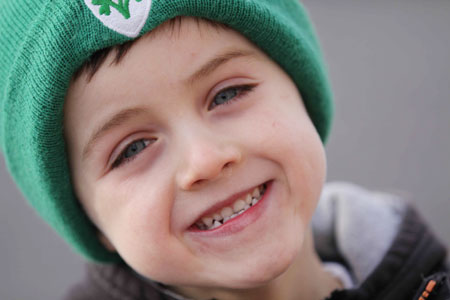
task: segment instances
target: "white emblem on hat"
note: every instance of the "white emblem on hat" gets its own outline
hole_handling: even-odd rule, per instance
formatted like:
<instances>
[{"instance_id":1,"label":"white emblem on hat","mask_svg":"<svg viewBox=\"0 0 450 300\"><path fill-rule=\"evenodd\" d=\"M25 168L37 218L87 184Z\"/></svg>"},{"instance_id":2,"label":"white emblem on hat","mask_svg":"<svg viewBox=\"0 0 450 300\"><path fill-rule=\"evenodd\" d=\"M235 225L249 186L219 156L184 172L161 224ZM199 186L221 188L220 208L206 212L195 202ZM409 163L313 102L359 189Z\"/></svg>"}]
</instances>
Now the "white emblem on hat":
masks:
<instances>
[{"instance_id":1,"label":"white emblem on hat","mask_svg":"<svg viewBox=\"0 0 450 300\"><path fill-rule=\"evenodd\" d=\"M98 19L107 27L121 34L131 37L137 37L147 20L150 11L152 0L84 0L85 3Z\"/></svg>"}]
</instances>

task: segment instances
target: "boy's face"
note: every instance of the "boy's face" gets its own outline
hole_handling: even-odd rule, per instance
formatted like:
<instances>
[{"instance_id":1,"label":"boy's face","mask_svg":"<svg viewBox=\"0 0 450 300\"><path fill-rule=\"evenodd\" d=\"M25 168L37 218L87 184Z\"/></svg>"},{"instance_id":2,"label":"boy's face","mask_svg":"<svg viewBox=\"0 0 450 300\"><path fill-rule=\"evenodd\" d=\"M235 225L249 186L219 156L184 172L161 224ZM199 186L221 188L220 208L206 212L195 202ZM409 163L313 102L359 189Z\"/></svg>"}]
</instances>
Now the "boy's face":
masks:
<instances>
[{"instance_id":1,"label":"boy's face","mask_svg":"<svg viewBox=\"0 0 450 300\"><path fill-rule=\"evenodd\" d=\"M301 248L325 178L325 157L321 141L306 112L296 86L280 67L238 33L230 30L216 28L188 19L183 21L179 31L163 28L136 42L119 65L110 64L114 58L109 58L89 83L82 77L71 84L65 105L65 124L72 174L76 192L88 215L127 263L142 275L170 285L209 287L249 288L265 284L286 270ZM245 203L246 193L264 185L267 189L260 201L237 217L212 230L200 230L196 224L203 217L222 213L225 206L231 208L240 197Z\"/></svg>"}]
</instances>

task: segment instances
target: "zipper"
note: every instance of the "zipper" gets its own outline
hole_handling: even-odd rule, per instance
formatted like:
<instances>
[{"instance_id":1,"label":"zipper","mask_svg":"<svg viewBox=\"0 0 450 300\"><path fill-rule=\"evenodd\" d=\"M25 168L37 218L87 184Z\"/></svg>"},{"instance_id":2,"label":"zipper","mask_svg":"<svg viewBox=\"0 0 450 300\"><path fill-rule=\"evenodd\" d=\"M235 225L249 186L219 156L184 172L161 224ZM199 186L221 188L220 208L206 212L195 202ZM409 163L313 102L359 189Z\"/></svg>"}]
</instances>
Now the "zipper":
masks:
<instances>
[{"instance_id":1,"label":"zipper","mask_svg":"<svg viewBox=\"0 0 450 300\"><path fill-rule=\"evenodd\" d=\"M437 273L430 276L424 279L416 294L412 300L450 300L450 282L447 274L442 272L443 273Z\"/></svg>"}]
</instances>

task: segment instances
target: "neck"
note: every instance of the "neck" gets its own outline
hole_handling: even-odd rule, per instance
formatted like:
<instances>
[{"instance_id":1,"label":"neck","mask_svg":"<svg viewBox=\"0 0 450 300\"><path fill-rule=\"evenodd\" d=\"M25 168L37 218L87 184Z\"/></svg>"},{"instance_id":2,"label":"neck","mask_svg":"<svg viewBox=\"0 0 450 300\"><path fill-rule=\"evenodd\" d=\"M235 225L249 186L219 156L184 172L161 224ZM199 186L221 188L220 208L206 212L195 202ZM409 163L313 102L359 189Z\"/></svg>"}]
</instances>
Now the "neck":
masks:
<instances>
[{"instance_id":1,"label":"neck","mask_svg":"<svg viewBox=\"0 0 450 300\"><path fill-rule=\"evenodd\" d=\"M334 289L342 288L342 284L323 269L320 259L315 251L311 229L305 240L303 247L287 270L279 276L266 285L248 290L226 290L222 289L206 290L202 291L196 288L191 288L187 287L177 288L176 291L193 299L241 300L268 300L275 299L298 300L322 300L329 296Z\"/></svg>"}]
</instances>

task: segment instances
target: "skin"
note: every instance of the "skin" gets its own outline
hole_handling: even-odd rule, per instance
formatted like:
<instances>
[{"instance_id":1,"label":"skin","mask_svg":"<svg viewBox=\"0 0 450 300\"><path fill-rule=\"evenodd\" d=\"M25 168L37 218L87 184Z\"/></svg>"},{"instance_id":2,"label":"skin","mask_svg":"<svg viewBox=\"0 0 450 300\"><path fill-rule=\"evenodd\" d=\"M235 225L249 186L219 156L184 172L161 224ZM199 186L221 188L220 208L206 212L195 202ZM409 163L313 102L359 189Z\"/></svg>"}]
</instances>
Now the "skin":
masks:
<instances>
[{"instance_id":1,"label":"skin","mask_svg":"<svg viewBox=\"0 0 450 300\"><path fill-rule=\"evenodd\" d=\"M65 105L65 131L74 186L82 206L100 231L100 238L107 248L120 254L127 264L143 276L166 284L179 293L197 299L323 299L340 284L324 270L315 252L309 224L321 192L326 172L325 154L321 141L304 107L296 86L285 72L261 51L238 33L185 18L176 32L166 25L137 41L119 64L112 64L112 54L91 80L85 74L70 84ZM190 228L207 208L233 195L264 183L271 182L262 215L239 231L222 235L200 235ZM117 112L132 108L130 117L121 119L90 143L90 152L84 150L95 132ZM227 60L192 80L187 80L212 59L228 51L241 54ZM141 147L136 155L118 165L117 159L133 143ZM224 96L224 88L228 103L220 103L217 95ZM252 91L239 88L234 86L252 86Z\"/></svg>"}]
</instances>

